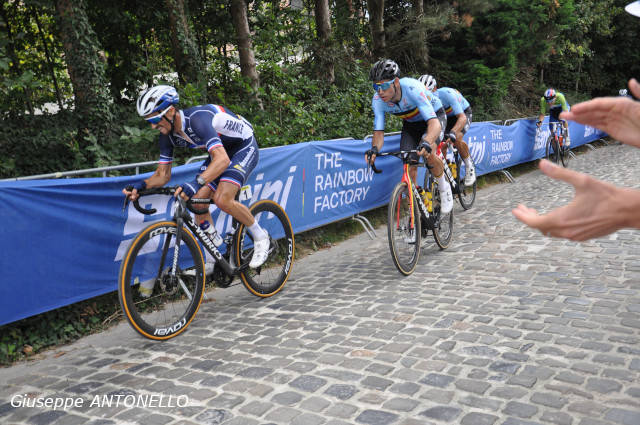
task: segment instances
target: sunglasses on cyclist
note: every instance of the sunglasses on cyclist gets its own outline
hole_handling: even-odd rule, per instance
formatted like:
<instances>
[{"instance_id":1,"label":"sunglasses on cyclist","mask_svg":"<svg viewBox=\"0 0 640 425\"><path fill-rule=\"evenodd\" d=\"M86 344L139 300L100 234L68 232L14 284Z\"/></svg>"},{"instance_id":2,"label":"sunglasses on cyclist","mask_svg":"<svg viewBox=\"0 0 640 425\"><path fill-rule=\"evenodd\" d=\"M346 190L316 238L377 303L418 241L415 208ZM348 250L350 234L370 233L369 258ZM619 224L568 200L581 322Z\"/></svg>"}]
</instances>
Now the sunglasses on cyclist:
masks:
<instances>
[{"instance_id":1,"label":"sunglasses on cyclist","mask_svg":"<svg viewBox=\"0 0 640 425\"><path fill-rule=\"evenodd\" d=\"M389 89L389 87L393 84L394 80L392 80L382 83L374 83L372 84L374 91L378 92L380 89L385 90Z\"/></svg>"},{"instance_id":2,"label":"sunglasses on cyclist","mask_svg":"<svg viewBox=\"0 0 640 425\"><path fill-rule=\"evenodd\" d=\"M161 120L164 115L170 108L171 107L167 107L163 112L158 115L157 115L150 117L144 119L151 124L158 124Z\"/></svg>"}]
</instances>

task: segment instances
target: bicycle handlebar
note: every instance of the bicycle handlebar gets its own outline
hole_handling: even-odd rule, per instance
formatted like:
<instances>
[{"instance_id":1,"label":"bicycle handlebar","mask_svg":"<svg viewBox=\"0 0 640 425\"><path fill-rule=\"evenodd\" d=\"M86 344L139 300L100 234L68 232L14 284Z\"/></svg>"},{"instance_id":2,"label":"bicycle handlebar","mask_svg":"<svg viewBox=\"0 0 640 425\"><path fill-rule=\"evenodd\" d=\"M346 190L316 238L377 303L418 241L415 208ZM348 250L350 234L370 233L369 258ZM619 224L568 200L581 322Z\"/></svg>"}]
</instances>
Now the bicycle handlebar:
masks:
<instances>
[{"instance_id":1,"label":"bicycle handlebar","mask_svg":"<svg viewBox=\"0 0 640 425\"><path fill-rule=\"evenodd\" d=\"M135 208L141 213L147 215L155 214L158 210L154 208L148 209L144 208L140 205L139 201L142 196L157 194L174 196L176 189L181 186L175 186L173 187L164 187L145 189L138 192L139 197L133 201ZM203 209L198 209L194 208L193 204L210 204L214 202L210 199L194 198L184 201L180 198L184 203L188 210L197 215L208 213L208 207ZM132 190L133 186L128 186L127 189ZM125 205L130 200L126 198Z\"/></svg>"},{"instance_id":2,"label":"bicycle handlebar","mask_svg":"<svg viewBox=\"0 0 640 425\"><path fill-rule=\"evenodd\" d=\"M416 149L412 150L405 150L386 152L381 152L376 155L377 156L393 156L397 157L401 159L405 158L409 154L413 153L417 153L420 151ZM369 164L373 171L378 174L382 173L382 170L378 169L375 165L375 163L371 163L373 164Z\"/></svg>"}]
</instances>

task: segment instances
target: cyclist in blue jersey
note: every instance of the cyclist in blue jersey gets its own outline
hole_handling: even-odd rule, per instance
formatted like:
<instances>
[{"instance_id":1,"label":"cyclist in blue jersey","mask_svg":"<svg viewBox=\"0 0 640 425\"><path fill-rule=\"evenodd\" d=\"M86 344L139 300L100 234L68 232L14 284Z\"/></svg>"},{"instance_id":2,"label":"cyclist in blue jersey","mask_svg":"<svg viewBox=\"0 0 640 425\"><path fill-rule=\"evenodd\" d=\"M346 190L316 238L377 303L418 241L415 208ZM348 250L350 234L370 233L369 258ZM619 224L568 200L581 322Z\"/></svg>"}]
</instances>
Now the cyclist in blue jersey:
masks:
<instances>
[{"instance_id":1,"label":"cyclist in blue jersey","mask_svg":"<svg viewBox=\"0 0 640 425\"><path fill-rule=\"evenodd\" d=\"M555 122L562 122L566 136L563 145L563 149L568 149L570 145L570 137L568 127L568 122L559 118L561 112L570 110L570 106L567 101L563 93L559 92L552 88L548 88L540 100L540 114L537 122L536 123L537 127L540 127L545 115L548 110L549 116L549 129L553 132L552 123Z\"/></svg>"},{"instance_id":2,"label":"cyclist in blue jersey","mask_svg":"<svg viewBox=\"0 0 640 425\"><path fill-rule=\"evenodd\" d=\"M236 195L258 163L259 151L252 126L247 120L221 106L212 104L197 106L181 110L176 107L180 98L174 87L163 85L152 87L142 92L137 101L137 111L152 127L160 132L159 140L160 154L158 166L153 175L135 184L131 190L123 189L123 193L132 200L138 199L138 190L163 186L170 181L174 147L187 147L207 150L209 156L202 164L197 175L190 181L185 182L176 190L176 194L184 197L207 198L212 199L221 210L229 214L247 227L254 239L254 252L250 264L252 268L258 267L266 261L269 245L269 234L257 223L247 207L235 200ZM210 229L213 229L211 213L196 215L196 221L202 225L203 221L208 221ZM213 270L213 265L208 258L205 269L208 274Z\"/></svg>"},{"instance_id":3,"label":"cyclist in blue jersey","mask_svg":"<svg viewBox=\"0 0 640 425\"><path fill-rule=\"evenodd\" d=\"M472 121L472 109L469 102L464 98L458 90L447 87L438 88L436 80L432 75L424 74L418 80L423 83L428 91L435 93L442 103L446 113L447 119L447 123L444 131L445 135L452 131L456 137L454 144L464 162L467 171L464 182L465 186L472 186L476 179L475 168L470 154L468 145L464 142L463 137L469 129Z\"/></svg>"},{"instance_id":4,"label":"cyclist in blue jersey","mask_svg":"<svg viewBox=\"0 0 640 425\"><path fill-rule=\"evenodd\" d=\"M435 154L438 143L442 140L443 130L446 124L446 116L443 108L439 105L439 114L435 111L433 105L437 107L440 103L419 81L412 78L399 78L399 66L393 61L386 58L375 63L370 72L370 78L373 82L374 94L372 100L372 107L374 114L374 127L372 143L372 148L366 152L365 159L371 163L375 161L376 154L382 149L384 142L385 114L390 113L403 119L403 123L400 142L400 150L420 149L419 155L424 156L432 174L437 178L441 194L441 210L443 214L449 213L453 207L453 201L451 187L444 174L444 165L440 158ZM410 177L416 182L418 157L414 153L410 158Z\"/></svg>"}]
</instances>

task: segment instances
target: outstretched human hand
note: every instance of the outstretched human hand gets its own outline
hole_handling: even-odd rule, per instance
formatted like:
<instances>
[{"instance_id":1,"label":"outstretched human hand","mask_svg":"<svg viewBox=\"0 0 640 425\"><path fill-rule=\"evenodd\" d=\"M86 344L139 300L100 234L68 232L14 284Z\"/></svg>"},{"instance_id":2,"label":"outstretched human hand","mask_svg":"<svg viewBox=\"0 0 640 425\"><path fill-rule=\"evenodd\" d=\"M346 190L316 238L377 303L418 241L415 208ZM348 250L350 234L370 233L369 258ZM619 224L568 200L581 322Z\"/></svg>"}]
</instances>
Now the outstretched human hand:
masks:
<instances>
[{"instance_id":1,"label":"outstretched human hand","mask_svg":"<svg viewBox=\"0 0 640 425\"><path fill-rule=\"evenodd\" d=\"M605 97L595 99L577 104L572 106L571 110L560 114L561 119L569 120L594 127L604 131L611 136L624 143L640 147L640 102L631 99L626 97ZM629 80L629 87L634 96L640 99L640 84L634 79Z\"/></svg>"},{"instance_id":2,"label":"outstretched human hand","mask_svg":"<svg viewBox=\"0 0 640 425\"><path fill-rule=\"evenodd\" d=\"M541 160L539 167L543 173L554 179L564 181L574 186L575 190L575 196L571 202L546 214L540 215L536 210L521 204L512 210L513 215L519 220L531 227L537 229L545 235L578 241L582 241L607 235L625 227L634 227L633 218L633 208L637 208L640 203L640 191L632 189L621 188L596 179L585 174L557 166L546 160Z\"/></svg>"}]
</instances>

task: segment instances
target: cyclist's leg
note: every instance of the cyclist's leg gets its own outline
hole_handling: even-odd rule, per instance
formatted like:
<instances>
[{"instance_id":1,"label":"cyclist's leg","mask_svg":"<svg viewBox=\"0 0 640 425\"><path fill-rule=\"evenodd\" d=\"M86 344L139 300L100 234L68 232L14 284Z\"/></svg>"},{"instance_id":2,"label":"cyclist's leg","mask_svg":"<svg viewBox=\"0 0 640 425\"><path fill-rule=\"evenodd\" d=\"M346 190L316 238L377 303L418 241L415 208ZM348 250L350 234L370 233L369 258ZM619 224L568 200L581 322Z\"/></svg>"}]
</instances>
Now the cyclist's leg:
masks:
<instances>
[{"instance_id":1,"label":"cyclist's leg","mask_svg":"<svg viewBox=\"0 0 640 425\"><path fill-rule=\"evenodd\" d=\"M193 198L202 199L212 199L213 194L215 190L215 186L210 183L203 186L194 194ZM209 211L206 212L208 213L195 215L195 220L198 224L205 220L209 221L210 224L212 224L212 219L211 215ZM211 157L209 155L206 160L202 163L196 176L194 176L194 181L197 176L206 170L209 165L211 161Z\"/></svg>"},{"instance_id":2,"label":"cyclist's leg","mask_svg":"<svg viewBox=\"0 0 640 425\"><path fill-rule=\"evenodd\" d=\"M455 145L459 152L462 158L466 163L468 159L470 154L468 144L464 142L463 138L459 138L454 145ZM471 124L472 117L471 106L464 111L467 121L464 126L461 130L463 137L469 129ZM457 123L457 118L455 120Z\"/></svg>"},{"instance_id":3,"label":"cyclist's leg","mask_svg":"<svg viewBox=\"0 0 640 425\"><path fill-rule=\"evenodd\" d=\"M436 154L437 150L437 146L441 141L445 131L442 131L439 138L434 142L431 143L432 152L426 156L426 161L433 176L437 179L440 190L441 198L441 212L445 214L449 213L453 207L453 196L451 187L449 182L445 176L444 169L445 165L441 159ZM446 128L446 121L443 120L441 116L437 116L441 124L442 128ZM446 120L446 114L444 119Z\"/></svg>"},{"instance_id":4,"label":"cyclist's leg","mask_svg":"<svg viewBox=\"0 0 640 425\"><path fill-rule=\"evenodd\" d=\"M258 162L259 156L257 144L254 138L252 143L235 153L230 159L229 167L216 179L210 184L213 188L215 192L213 198L216 205L223 211L235 218L235 219L249 228L255 221L248 208L244 205L236 200L236 195L246 181Z\"/></svg>"},{"instance_id":5,"label":"cyclist's leg","mask_svg":"<svg viewBox=\"0 0 640 425\"><path fill-rule=\"evenodd\" d=\"M407 151L416 149L420 141L420 139L426 128L426 124L423 122L404 122L401 133L400 146L400 150ZM409 175L414 185L417 183L417 165L419 161L419 157L417 153L412 153L409 157L409 165L410 163Z\"/></svg>"},{"instance_id":6,"label":"cyclist's leg","mask_svg":"<svg viewBox=\"0 0 640 425\"><path fill-rule=\"evenodd\" d=\"M260 266L266 261L269 247L269 235L258 223L250 212L249 208L236 200L236 195L250 174L258 163L259 153L257 143L253 137L251 143L241 149L232 156L229 166L220 176L216 181L217 187L214 196L214 202L220 209L233 217L238 221L247 227L254 240L254 250L252 259L249 266L253 268Z\"/></svg>"}]
</instances>

